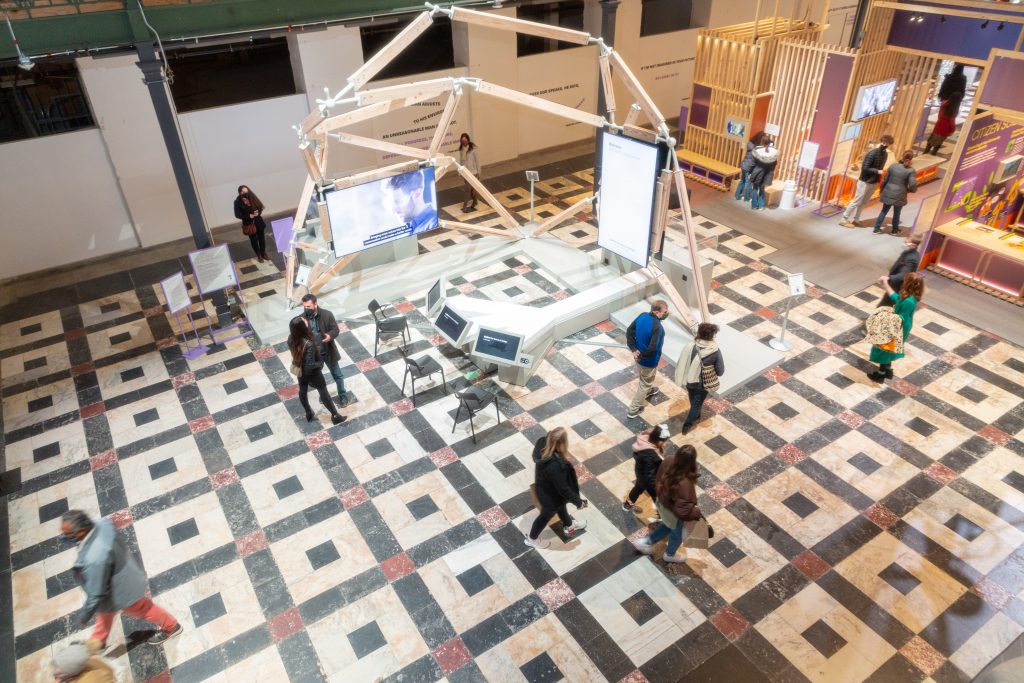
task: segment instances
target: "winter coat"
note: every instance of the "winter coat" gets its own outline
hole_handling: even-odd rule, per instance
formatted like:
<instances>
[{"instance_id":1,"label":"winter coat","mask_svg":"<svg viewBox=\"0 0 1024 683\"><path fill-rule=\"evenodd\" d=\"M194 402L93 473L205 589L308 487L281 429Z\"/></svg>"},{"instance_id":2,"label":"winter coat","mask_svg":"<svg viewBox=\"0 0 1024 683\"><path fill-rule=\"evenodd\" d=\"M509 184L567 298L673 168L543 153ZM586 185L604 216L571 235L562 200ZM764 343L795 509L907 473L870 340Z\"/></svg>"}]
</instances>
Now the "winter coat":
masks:
<instances>
[{"instance_id":1,"label":"winter coat","mask_svg":"<svg viewBox=\"0 0 1024 683\"><path fill-rule=\"evenodd\" d=\"M96 521L93 530L81 544L73 568L74 580L86 593L86 599L78 614L79 623L87 623L96 612L110 613L115 612L131 605L144 597L147 587L147 578L132 556L123 539L109 520L101 519Z\"/></svg>"},{"instance_id":2,"label":"winter coat","mask_svg":"<svg viewBox=\"0 0 1024 683\"><path fill-rule=\"evenodd\" d=\"M888 156L886 146L882 145L878 145L863 156L859 178L861 182L872 184L878 183L883 169Z\"/></svg>"},{"instance_id":3,"label":"winter coat","mask_svg":"<svg viewBox=\"0 0 1024 683\"><path fill-rule=\"evenodd\" d=\"M541 458L546 442L546 437L541 437L535 444L533 459L535 463L535 480L537 497L543 508L550 509L556 509L568 503L574 504L577 508L583 505L577 477L574 466L567 461L563 455L556 452L545 460Z\"/></svg>"},{"instance_id":4,"label":"winter coat","mask_svg":"<svg viewBox=\"0 0 1024 683\"><path fill-rule=\"evenodd\" d=\"M724 359L716 341L695 340L695 342L684 347L676 364L676 371L674 379L677 385L685 387L689 384L701 383L701 365L714 366L716 374L720 377L725 373ZM700 358L700 364L691 361L695 346Z\"/></svg>"},{"instance_id":5,"label":"winter coat","mask_svg":"<svg viewBox=\"0 0 1024 683\"><path fill-rule=\"evenodd\" d=\"M459 148L459 163L475 176L479 177L480 171L480 167L475 146L468 150L467 150L461 146Z\"/></svg>"},{"instance_id":6,"label":"winter coat","mask_svg":"<svg viewBox=\"0 0 1024 683\"><path fill-rule=\"evenodd\" d=\"M637 483L641 484L652 499L656 500L656 480L658 468L663 460L656 447L648 441L647 434L643 433L638 436L632 447L632 454L634 461L634 472Z\"/></svg>"},{"instance_id":7,"label":"winter coat","mask_svg":"<svg viewBox=\"0 0 1024 683\"><path fill-rule=\"evenodd\" d=\"M699 476L697 472L684 477L673 487L669 488L668 474L672 469L676 453L665 458L657 473L657 483L658 503L673 514L679 521L691 521L699 519L702 515L698 505L695 482Z\"/></svg>"},{"instance_id":8,"label":"winter coat","mask_svg":"<svg viewBox=\"0 0 1024 683\"><path fill-rule=\"evenodd\" d=\"M340 333L339 328L333 313L319 306L313 319L308 319L314 339L321 340L324 333L330 336L330 341L324 344L321 352L324 360L330 365L334 365L340 362L341 357L335 341Z\"/></svg>"},{"instance_id":9,"label":"winter coat","mask_svg":"<svg viewBox=\"0 0 1024 683\"><path fill-rule=\"evenodd\" d=\"M301 366L303 376L310 376L323 370L323 359L313 343L307 340L304 345Z\"/></svg>"},{"instance_id":10,"label":"winter coat","mask_svg":"<svg viewBox=\"0 0 1024 683\"><path fill-rule=\"evenodd\" d=\"M260 200L250 193L249 198L249 205L247 205L244 198L239 194L234 201L234 215L242 221L243 226L252 224L255 222L259 225L266 226L261 216L264 206ZM250 217L250 213L254 212L258 213L256 217Z\"/></svg>"},{"instance_id":11,"label":"winter coat","mask_svg":"<svg viewBox=\"0 0 1024 683\"><path fill-rule=\"evenodd\" d=\"M755 164L754 157L752 153L756 146L752 142L748 142L746 148L746 153L741 162L740 167L743 173L749 174L753 169Z\"/></svg>"},{"instance_id":12,"label":"winter coat","mask_svg":"<svg viewBox=\"0 0 1024 683\"><path fill-rule=\"evenodd\" d=\"M640 351L640 358L636 361L641 366L650 368L657 367L660 361L665 334L662 322L648 311L639 315L629 326L626 331L627 345L631 352Z\"/></svg>"},{"instance_id":13,"label":"winter coat","mask_svg":"<svg viewBox=\"0 0 1024 683\"><path fill-rule=\"evenodd\" d=\"M966 75L961 71L953 71L946 75L941 83L939 91L937 94L940 101L948 100L955 93L965 94L967 83Z\"/></svg>"},{"instance_id":14,"label":"winter coat","mask_svg":"<svg viewBox=\"0 0 1024 683\"><path fill-rule=\"evenodd\" d=\"M905 249L893 264L890 269L888 276L890 285L894 291L899 292L906 274L917 271L920 263L920 255L916 246Z\"/></svg>"},{"instance_id":15,"label":"winter coat","mask_svg":"<svg viewBox=\"0 0 1024 683\"><path fill-rule=\"evenodd\" d=\"M894 311L899 315L903 322L902 338L905 343L912 328L914 314L916 309L917 299L911 296L905 299L900 299L898 294L894 292L890 297L895 303ZM870 352L869 360L874 363L885 364L904 357L904 352L894 353L882 350L879 346L873 345Z\"/></svg>"},{"instance_id":16,"label":"winter coat","mask_svg":"<svg viewBox=\"0 0 1024 683\"><path fill-rule=\"evenodd\" d=\"M914 169L904 166L902 162L897 162L890 165L886 172L885 178L881 186L880 200L883 204L893 206L905 206L908 202L908 193L917 191L916 173Z\"/></svg>"},{"instance_id":17,"label":"winter coat","mask_svg":"<svg viewBox=\"0 0 1024 683\"><path fill-rule=\"evenodd\" d=\"M772 176L778 160L778 150L773 147L766 148L762 146L754 149L751 152L754 162L754 166L750 173L750 180L754 187L764 186L770 184L772 180Z\"/></svg>"}]
</instances>

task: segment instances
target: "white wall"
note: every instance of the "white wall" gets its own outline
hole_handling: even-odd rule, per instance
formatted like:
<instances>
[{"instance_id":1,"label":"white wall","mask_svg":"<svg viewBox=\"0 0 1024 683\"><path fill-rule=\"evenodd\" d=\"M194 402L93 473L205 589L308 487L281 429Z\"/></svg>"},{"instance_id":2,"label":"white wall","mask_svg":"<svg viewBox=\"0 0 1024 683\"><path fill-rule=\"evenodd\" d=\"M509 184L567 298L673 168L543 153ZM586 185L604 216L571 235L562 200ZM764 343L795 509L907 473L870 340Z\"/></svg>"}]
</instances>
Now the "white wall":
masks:
<instances>
[{"instance_id":1,"label":"white wall","mask_svg":"<svg viewBox=\"0 0 1024 683\"><path fill-rule=\"evenodd\" d=\"M0 204L4 211L4 245L0 253L0 277L10 277L112 253L139 246L127 211L117 186L100 132L96 128L38 138L0 145L4 181L0 183Z\"/></svg>"}]
</instances>

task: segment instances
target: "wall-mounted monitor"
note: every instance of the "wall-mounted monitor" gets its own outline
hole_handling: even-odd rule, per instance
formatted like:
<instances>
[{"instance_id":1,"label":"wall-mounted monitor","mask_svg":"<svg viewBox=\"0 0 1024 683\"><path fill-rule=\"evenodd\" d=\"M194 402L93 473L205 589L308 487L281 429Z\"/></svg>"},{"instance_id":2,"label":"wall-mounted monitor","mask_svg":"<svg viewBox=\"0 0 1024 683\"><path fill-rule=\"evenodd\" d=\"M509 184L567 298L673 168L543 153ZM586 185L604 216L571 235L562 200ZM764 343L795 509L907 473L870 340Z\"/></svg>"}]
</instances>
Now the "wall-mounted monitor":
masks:
<instances>
[{"instance_id":1,"label":"wall-mounted monitor","mask_svg":"<svg viewBox=\"0 0 1024 683\"><path fill-rule=\"evenodd\" d=\"M748 123L746 120L731 118L727 119L725 133L727 136L745 141L749 140L748 129Z\"/></svg>"},{"instance_id":2,"label":"wall-mounted monitor","mask_svg":"<svg viewBox=\"0 0 1024 683\"><path fill-rule=\"evenodd\" d=\"M335 256L340 257L409 236L438 228L438 219L434 167L428 167L338 190L325 192L325 197L332 230Z\"/></svg>"},{"instance_id":3,"label":"wall-mounted monitor","mask_svg":"<svg viewBox=\"0 0 1024 683\"><path fill-rule=\"evenodd\" d=\"M642 267L646 267L648 262L656 185L659 165L659 147L623 136L603 132L601 144L601 177L598 207L598 245Z\"/></svg>"},{"instance_id":4,"label":"wall-mounted monitor","mask_svg":"<svg viewBox=\"0 0 1024 683\"><path fill-rule=\"evenodd\" d=\"M993 175L993 183L1001 183L1016 177L1021 169L1024 156L1016 155L1000 160Z\"/></svg>"},{"instance_id":5,"label":"wall-mounted monitor","mask_svg":"<svg viewBox=\"0 0 1024 683\"><path fill-rule=\"evenodd\" d=\"M896 92L897 80L893 79L887 81L861 86L855 99L851 117L851 121L859 121L869 117L888 112L892 107Z\"/></svg>"},{"instance_id":6,"label":"wall-mounted monitor","mask_svg":"<svg viewBox=\"0 0 1024 683\"><path fill-rule=\"evenodd\" d=\"M427 293L426 300L426 311L428 316L432 314L441 302L446 298L445 283L445 279L442 277L435 281Z\"/></svg>"},{"instance_id":7,"label":"wall-mounted monitor","mask_svg":"<svg viewBox=\"0 0 1024 683\"><path fill-rule=\"evenodd\" d=\"M435 327L442 336L451 344L458 347L462 342L468 327L468 322L448 306L444 305L441 309L434 323Z\"/></svg>"},{"instance_id":8,"label":"wall-mounted monitor","mask_svg":"<svg viewBox=\"0 0 1024 683\"><path fill-rule=\"evenodd\" d=\"M495 329L481 327L477 335L473 348L472 354L488 359L500 364L516 365L523 340L523 336Z\"/></svg>"}]
</instances>

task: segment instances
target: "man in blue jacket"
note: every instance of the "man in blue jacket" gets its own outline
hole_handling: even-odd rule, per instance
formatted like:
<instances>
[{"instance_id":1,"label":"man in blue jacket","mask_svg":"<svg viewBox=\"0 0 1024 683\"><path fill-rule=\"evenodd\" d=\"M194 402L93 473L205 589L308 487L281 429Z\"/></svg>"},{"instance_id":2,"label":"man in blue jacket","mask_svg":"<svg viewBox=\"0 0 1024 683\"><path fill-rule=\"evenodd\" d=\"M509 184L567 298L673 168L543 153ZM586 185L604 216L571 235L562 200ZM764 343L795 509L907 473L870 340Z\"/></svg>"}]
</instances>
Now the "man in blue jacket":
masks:
<instances>
[{"instance_id":1,"label":"man in blue jacket","mask_svg":"<svg viewBox=\"0 0 1024 683\"><path fill-rule=\"evenodd\" d=\"M650 313L640 314L627 328L627 344L637 365L639 384L627 414L628 418L637 418L643 409L644 401L657 394L659 390L653 386L661 356L664 339L664 329L661 323L669 316L668 305L664 300L654 300Z\"/></svg>"}]
</instances>

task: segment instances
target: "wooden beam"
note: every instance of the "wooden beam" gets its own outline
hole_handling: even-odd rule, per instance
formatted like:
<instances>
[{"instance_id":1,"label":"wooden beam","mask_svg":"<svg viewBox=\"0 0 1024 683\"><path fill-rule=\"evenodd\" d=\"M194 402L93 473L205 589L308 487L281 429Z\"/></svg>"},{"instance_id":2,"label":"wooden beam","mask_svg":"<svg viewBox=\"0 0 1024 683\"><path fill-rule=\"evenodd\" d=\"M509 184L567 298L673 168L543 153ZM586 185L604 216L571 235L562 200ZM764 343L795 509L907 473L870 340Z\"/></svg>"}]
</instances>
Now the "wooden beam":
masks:
<instances>
[{"instance_id":1,"label":"wooden beam","mask_svg":"<svg viewBox=\"0 0 1024 683\"><path fill-rule=\"evenodd\" d=\"M653 249L660 251L667 221L672 185L672 181L671 172L666 169L661 171L657 186L658 184L659 193L656 199L656 207L654 216L655 222L653 241Z\"/></svg>"},{"instance_id":2,"label":"wooden beam","mask_svg":"<svg viewBox=\"0 0 1024 683\"><path fill-rule=\"evenodd\" d=\"M455 113L457 106L461 99L461 92L452 91L449 95L448 99L438 121L434 136L429 147L429 153L431 156L436 155L443 141L449 125Z\"/></svg>"},{"instance_id":3,"label":"wooden beam","mask_svg":"<svg viewBox=\"0 0 1024 683\"><path fill-rule=\"evenodd\" d=\"M310 201L312 197L315 185L313 178L307 175L293 219L291 232L289 240L293 240L296 233L300 232L304 224ZM293 278L293 271L288 271L287 268L294 268L296 246L289 245L287 254L288 256L286 269L288 278L285 287L285 293L288 298L292 298ZM277 245L280 250L283 245Z\"/></svg>"},{"instance_id":4,"label":"wooden beam","mask_svg":"<svg viewBox=\"0 0 1024 683\"><path fill-rule=\"evenodd\" d=\"M325 242L331 242L333 238L329 214L327 209L327 205L326 201L321 201L316 204L321 225L321 235Z\"/></svg>"},{"instance_id":5,"label":"wooden beam","mask_svg":"<svg viewBox=\"0 0 1024 683\"><path fill-rule=\"evenodd\" d=\"M488 13L456 7L452 7L452 20L500 30L511 31L582 45L587 45L591 37L588 33L580 31L509 17L494 13Z\"/></svg>"},{"instance_id":6,"label":"wooden beam","mask_svg":"<svg viewBox=\"0 0 1024 683\"><path fill-rule=\"evenodd\" d=\"M300 241L295 243L295 248L302 248L303 250L312 251L320 253L331 253L329 250L321 246L310 243Z\"/></svg>"},{"instance_id":7,"label":"wooden beam","mask_svg":"<svg viewBox=\"0 0 1024 683\"><path fill-rule=\"evenodd\" d=\"M319 107L317 107L305 117L299 125L300 131L305 136L325 119L324 114L320 111Z\"/></svg>"},{"instance_id":8,"label":"wooden beam","mask_svg":"<svg viewBox=\"0 0 1024 683\"><path fill-rule=\"evenodd\" d=\"M519 224L511 214L489 190L481 184L477 178L463 166L457 166L459 174L473 187L483 200L495 210L501 217L506 226L510 228L518 228Z\"/></svg>"},{"instance_id":9,"label":"wooden beam","mask_svg":"<svg viewBox=\"0 0 1024 683\"><path fill-rule=\"evenodd\" d=\"M673 284L670 278L652 263L646 270L660 285L664 295L675 308L679 317L688 330L692 333L694 333L699 321L694 318L689 306Z\"/></svg>"},{"instance_id":10,"label":"wooden beam","mask_svg":"<svg viewBox=\"0 0 1024 683\"><path fill-rule=\"evenodd\" d=\"M366 62L354 73L348 78L348 82L357 90L370 80L386 66L428 28L432 25L433 20L429 12L422 12L389 43Z\"/></svg>"},{"instance_id":11,"label":"wooden beam","mask_svg":"<svg viewBox=\"0 0 1024 683\"><path fill-rule=\"evenodd\" d=\"M339 271L350 263L357 257L359 252L344 256L338 259L321 274L318 270L317 266L323 266L322 262L316 264L310 274L310 278L309 291L314 294L320 291Z\"/></svg>"},{"instance_id":12,"label":"wooden beam","mask_svg":"<svg viewBox=\"0 0 1024 683\"><path fill-rule=\"evenodd\" d=\"M700 258L694 228L694 224L682 170L677 165L673 173L676 188L679 198L681 209L681 215L684 224L691 261L692 275L694 279L694 290L697 294L700 314L703 321L709 321L711 317L709 312L707 298L704 291L700 265Z\"/></svg>"},{"instance_id":13,"label":"wooden beam","mask_svg":"<svg viewBox=\"0 0 1024 683\"><path fill-rule=\"evenodd\" d=\"M307 169L308 175L318 183L322 183L324 176L323 169L318 165L317 160L313 152L313 143L306 141L300 148L303 159Z\"/></svg>"},{"instance_id":14,"label":"wooden beam","mask_svg":"<svg viewBox=\"0 0 1024 683\"><path fill-rule=\"evenodd\" d=\"M551 114L590 125L599 128L603 128L606 122L603 116L587 113L567 106L490 83L481 81L478 88L478 92Z\"/></svg>"},{"instance_id":15,"label":"wooden beam","mask_svg":"<svg viewBox=\"0 0 1024 683\"><path fill-rule=\"evenodd\" d=\"M368 182L410 171L419 168L419 163L414 161L412 162L404 162L341 178L334 181L334 187L337 189L343 189Z\"/></svg>"},{"instance_id":16,"label":"wooden beam","mask_svg":"<svg viewBox=\"0 0 1024 683\"><path fill-rule=\"evenodd\" d=\"M640 140L652 144L656 144L658 135L653 131L630 124L624 124L623 129L623 133L628 137Z\"/></svg>"},{"instance_id":17,"label":"wooden beam","mask_svg":"<svg viewBox=\"0 0 1024 683\"><path fill-rule=\"evenodd\" d=\"M360 107L389 100L402 99L421 101L435 97L447 92L451 92L454 88L454 79L450 77L446 77L416 82L395 85L359 92L357 96Z\"/></svg>"},{"instance_id":18,"label":"wooden beam","mask_svg":"<svg viewBox=\"0 0 1024 683\"><path fill-rule=\"evenodd\" d=\"M356 135L342 131L329 134L334 138L344 143L407 157L424 160L430 159L430 151L412 147Z\"/></svg>"},{"instance_id":19,"label":"wooden beam","mask_svg":"<svg viewBox=\"0 0 1024 683\"><path fill-rule=\"evenodd\" d=\"M563 221L579 212L583 205L588 204L593 202L594 199L592 195L579 201L555 215L546 219L534 229L533 234L534 237L547 232L563 222Z\"/></svg>"},{"instance_id":20,"label":"wooden beam","mask_svg":"<svg viewBox=\"0 0 1024 683\"><path fill-rule=\"evenodd\" d=\"M395 99L361 107L326 119L314 129L313 133L322 136L341 128L380 116L394 110L407 106L412 103L407 100Z\"/></svg>"},{"instance_id":21,"label":"wooden beam","mask_svg":"<svg viewBox=\"0 0 1024 683\"><path fill-rule=\"evenodd\" d=\"M610 58L621 80L647 115L653 127L657 128L664 122L664 118L652 99L641 85L618 52L613 50L610 54Z\"/></svg>"},{"instance_id":22,"label":"wooden beam","mask_svg":"<svg viewBox=\"0 0 1024 683\"><path fill-rule=\"evenodd\" d=\"M444 220L440 223L442 228L451 229L466 232L475 233L513 239L519 239L521 236L507 229L502 229L486 226L465 223L453 221Z\"/></svg>"},{"instance_id":23,"label":"wooden beam","mask_svg":"<svg viewBox=\"0 0 1024 683\"><path fill-rule=\"evenodd\" d=\"M624 124L624 128L626 126L636 127L634 125L639 118L642 110L639 104L634 102L631 106Z\"/></svg>"},{"instance_id":24,"label":"wooden beam","mask_svg":"<svg viewBox=\"0 0 1024 683\"><path fill-rule=\"evenodd\" d=\"M616 110L616 104L609 60L608 55L601 55L599 58L599 63L601 82L601 86L603 89L606 106L606 115L610 119Z\"/></svg>"}]
</instances>

